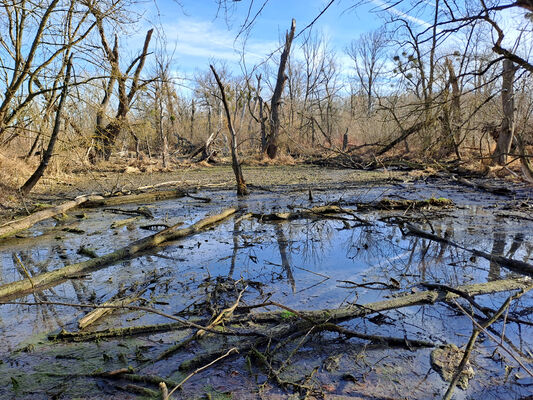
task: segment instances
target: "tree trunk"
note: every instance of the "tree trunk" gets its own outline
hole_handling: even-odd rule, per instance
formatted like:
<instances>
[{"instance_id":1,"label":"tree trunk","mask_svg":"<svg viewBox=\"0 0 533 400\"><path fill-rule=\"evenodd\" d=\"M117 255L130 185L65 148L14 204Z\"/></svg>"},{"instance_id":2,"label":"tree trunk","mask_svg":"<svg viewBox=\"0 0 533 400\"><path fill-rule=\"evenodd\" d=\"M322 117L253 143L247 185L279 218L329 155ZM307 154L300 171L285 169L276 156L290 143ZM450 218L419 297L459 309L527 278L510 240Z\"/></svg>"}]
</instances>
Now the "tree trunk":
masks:
<instances>
[{"instance_id":1,"label":"tree trunk","mask_svg":"<svg viewBox=\"0 0 533 400\"><path fill-rule=\"evenodd\" d=\"M209 65L212 71L219 87L221 94L223 104L226 115L228 127L231 137L232 167L235 175L237 187L237 195L242 196L247 195L247 189L245 181L243 177L241 166L238 160L237 151L237 145L236 134L234 130L231 118L230 112L225 93L224 87L213 65Z\"/></svg>"},{"instance_id":2,"label":"tree trunk","mask_svg":"<svg viewBox=\"0 0 533 400\"><path fill-rule=\"evenodd\" d=\"M452 98L451 102L450 113L451 133L454 145L454 149L457 157L461 160L461 156L459 150L459 144L461 140L461 127L462 123L461 108L461 104L460 100L461 94L457 76L454 69L453 65L451 61L447 60L447 65L450 77L450 84L452 91Z\"/></svg>"},{"instance_id":3,"label":"tree trunk","mask_svg":"<svg viewBox=\"0 0 533 400\"><path fill-rule=\"evenodd\" d=\"M514 96L513 83L516 70L512 61L506 59L503 61L502 88L501 98L502 100L503 118L497 142L497 146L493 154L494 163L495 162L500 165L505 165L507 161L507 157L512 145L514 130Z\"/></svg>"},{"instance_id":4,"label":"tree trunk","mask_svg":"<svg viewBox=\"0 0 533 400\"><path fill-rule=\"evenodd\" d=\"M72 65L72 56L70 56L67 67L62 91L56 113L54 125L48 146L39 165L36 170L20 189L21 195L27 195L39 181L47 167L52 156L59 132L61 124L63 106L68 92L68 84L70 77Z\"/></svg>"},{"instance_id":5,"label":"tree trunk","mask_svg":"<svg viewBox=\"0 0 533 400\"><path fill-rule=\"evenodd\" d=\"M281 104L281 97L285 83L288 77L285 73L287 62L290 52L292 42L294 38L296 20L292 19L291 29L286 35L286 40L284 49L281 55L277 78L276 84L271 102L271 123L269 135L267 139L266 152L270 159L274 159L276 157L278 148L278 140L280 125L279 109Z\"/></svg>"},{"instance_id":6,"label":"tree trunk","mask_svg":"<svg viewBox=\"0 0 533 400\"><path fill-rule=\"evenodd\" d=\"M140 75L144 66L153 30L147 31L141 55L135 58L130 64L125 73L120 72L119 65L118 40L116 37L113 50L109 47L101 21L97 15L97 21L102 43L108 59L112 67L111 76L108 87L116 80L118 83L118 106L115 118L104 127L102 127L102 115L97 116L97 123L94 140L95 145L94 154L90 161L94 163L98 159L102 159L109 160L113 147L128 113L134 97L139 88L139 83ZM129 91L126 88L126 83L129 78L128 74L137 63ZM110 96L111 91L108 92L105 97Z\"/></svg>"}]
</instances>

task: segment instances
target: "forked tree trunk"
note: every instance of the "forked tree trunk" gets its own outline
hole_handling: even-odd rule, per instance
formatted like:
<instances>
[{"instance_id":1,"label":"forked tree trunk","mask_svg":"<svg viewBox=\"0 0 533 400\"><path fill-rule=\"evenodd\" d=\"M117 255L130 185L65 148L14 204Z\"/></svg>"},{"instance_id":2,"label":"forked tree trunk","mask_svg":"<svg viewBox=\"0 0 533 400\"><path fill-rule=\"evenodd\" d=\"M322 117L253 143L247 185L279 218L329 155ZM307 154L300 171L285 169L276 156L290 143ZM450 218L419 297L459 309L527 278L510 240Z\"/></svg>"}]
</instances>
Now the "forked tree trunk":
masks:
<instances>
[{"instance_id":1,"label":"forked tree trunk","mask_svg":"<svg viewBox=\"0 0 533 400\"><path fill-rule=\"evenodd\" d=\"M221 93L222 101L226 115L228 127L231 137L231 143L232 165L233 170L235 175L237 187L237 195L242 196L247 195L247 189L245 181L243 177L241 166L238 160L237 151L237 143L236 134L232 123L231 116L225 93L224 87L213 65L209 65L212 71L219 87Z\"/></svg>"},{"instance_id":2,"label":"forked tree trunk","mask_svg":"<svg viewBox=\"0 0 533 400\"><path fill-rule=\"evenodd\" d=\"M275 87L271 102L271 116L270 131L266 143L266 152L270 159L274 159L276 157L278 148L278 140L280 128L280 117L279 115L282 95L285 83L288 78L285 71L291 47L292 42L294 38L296 22L293 18L292 20L291 29L286 35L286 40L284 49L281 55L277 78Z\"/></svg>"},{"instance_id":3,"label":"forked tree trunk","mask_svg":"<svg viewBox=\"0 0 533 400\"><path fill-rule=\"evenodd\" d=\"M514 130L514 94L513 85L516 69L512 61L505 59L503 62L502 85L502 90L501 97L502 101L503 117L499 134L497 141L497 145L493 155L494 162L500 165L505 165L507 161L507 157L512 145Z\"/></svg>"},{"instance_id":4,"label":"forked tree trunk","mask_svg":"<svg viewBox=\"0 0 533 400\"><path fill-rule=\"evenodd\" d=\"M35 172L32 175L24 184L20 189L21 195L27 195L39 181L47 167L52 156L59 132L61 124L63 106L68 92L68 83L70 79L72 64L72 56L70 56L67 66L64 82L58 106L57 107L54 125L48 146L44 153L41 161Z\"/></svg>"},{"instance_id":5,"label":"forked tree trunk","mask_svg":"<svg viewBox=\"0 0 533 400\"><path fill-rule=\"evenodd\" d=\"M118 81L118 108L114 119L110 121L107 125L103 126L103 114L97 115L97 124L94 137L94 153L90 161L95 163L97 159L109 160L114 145L129 111L131 104L136 93L140 89L139 79L147 57L149 44L151 40L153 29L147 31L141 55L134 59L130 64L125 73L121 72L119 63L118 40L116 37L113 50L109 45L106 38L100 14L95 11L98 29L100 33L101 41L108 59L112 67L111 76L108 84L100 112L103 112L107 106L114 82ZM129 78L128 74L136 66L129 90L128 92L126 88L126 83Z\"/></svg>"}]
</instances>

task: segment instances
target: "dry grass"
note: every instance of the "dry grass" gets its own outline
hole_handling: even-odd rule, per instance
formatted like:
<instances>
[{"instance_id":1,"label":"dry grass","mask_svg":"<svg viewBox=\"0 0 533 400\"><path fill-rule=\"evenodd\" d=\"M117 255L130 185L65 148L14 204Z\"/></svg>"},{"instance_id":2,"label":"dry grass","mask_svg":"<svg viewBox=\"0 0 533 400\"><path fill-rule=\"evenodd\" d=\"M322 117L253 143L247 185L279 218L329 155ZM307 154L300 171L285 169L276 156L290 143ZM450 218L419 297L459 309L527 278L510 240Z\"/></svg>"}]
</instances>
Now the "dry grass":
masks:
<instances>
[{"instance_id":1,"label":"dry grass","mask_svg":"<svg viewBox=\"0 0 533 400\"><path fill-rule=\"evenodd\" d=\"M297 161L290 155L280 152L274 160L270 159L267 155L261 153L257 153L247 158L243 161L243 165L254 166L271 166L278 165L282 166L291 165L296 165Z\"/></svg>"},{"instance_id":2,"label":"dry grass","mask_svg":"<svg viewBox=\"0 0 533 400\"><path fill-rule=\"evenodd\" d=\"M30 177L37 165L30 165L15 155L2 150L0 153L0 204L3 209L16 207L20 201L20 197L18 193L18 188Z\"/></svg>"}]
</instances>

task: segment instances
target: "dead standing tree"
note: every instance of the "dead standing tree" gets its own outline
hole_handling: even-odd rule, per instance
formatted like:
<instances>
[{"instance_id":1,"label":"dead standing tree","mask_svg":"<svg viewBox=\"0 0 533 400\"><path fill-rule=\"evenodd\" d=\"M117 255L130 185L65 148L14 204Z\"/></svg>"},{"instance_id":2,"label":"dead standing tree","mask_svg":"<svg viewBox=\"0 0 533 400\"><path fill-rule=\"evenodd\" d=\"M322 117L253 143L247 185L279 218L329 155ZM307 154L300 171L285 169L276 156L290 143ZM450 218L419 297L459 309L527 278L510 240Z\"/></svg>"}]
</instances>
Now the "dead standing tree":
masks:
<instances>
[{"instance_id":1,"label":"dead standing tree","mask_svg":"<svg viewBox=\"0 0 533 400\"><path fill-rule=\"evenodd\" d=\"M295 18L292 21L290 31L286 33L286 39L283 51L281 55L275 88L271 101L270 131L266 141L266 147L261 150L266 153L270 159L274 159L276 156L278 148L278 140L280 128L280 117L279 115L282 95L287 76L285 72L286 66L295 32L296 24Z\"/></svg>"},{"instance_id":2,"label":"dead standing tree","mask_svg":"<svg viewBox=\"0 0 533 400\"><path fill-rule=\"evenodd\" d=\"M503 117L497 141L497 146L493 154L493 158L495 162L501 165L505 165L507 161L507 157L512 145L514 133L514 92L513 85L516 69L512 61L506 58L503 62L502 84L501 99L502 101Z\"/></svg>"},{"instance_id":3,"label":"dead standing tree","mask_svg":"<svg viewBox=\"0 0 533 400\"><path fill-rule=\"evenodd\" d=\"M237 186L237 195L242 196L247 195L247 189L245 181L243 177L241 166L238 160L237 151L237 144L236 133L233 126L229 106L226 98L224 86L221 81L213 65L209 65L212 71L217 83L221 93L222 101L226 115L228 127L231 137L231 143L232 165L233 170L235 175Z\"/></svg>"},{"instance_id":4,"label":"dead standing tree","mask_svg":"<svg viewBox=\"0 0 533 400\"><path fill-rule=\"evenodd\" d=\"M114 145L124 123L134 97L136 93L144 84L140 85L140 75L144 66L153 29L147 31L143 47L141 54L132 61L124 73L121 72L119 61L118 38L116 34L113 49L110 46L106 37L101 14L98 10L94 9L92 11L97 21L97 25L102 45L107 59L111 66L111 74L106 86L104 96L97 114L97 121L93 140L94 152L91 152L90 160L93 164L98 159L102 159L109 160ZM109 122L104 126L104 119L105 113L110 101L115 84L118 81L118 106L114 119ZM136 65L129 91L125 88L130 73Z\"/></svg>"}]
</instances>

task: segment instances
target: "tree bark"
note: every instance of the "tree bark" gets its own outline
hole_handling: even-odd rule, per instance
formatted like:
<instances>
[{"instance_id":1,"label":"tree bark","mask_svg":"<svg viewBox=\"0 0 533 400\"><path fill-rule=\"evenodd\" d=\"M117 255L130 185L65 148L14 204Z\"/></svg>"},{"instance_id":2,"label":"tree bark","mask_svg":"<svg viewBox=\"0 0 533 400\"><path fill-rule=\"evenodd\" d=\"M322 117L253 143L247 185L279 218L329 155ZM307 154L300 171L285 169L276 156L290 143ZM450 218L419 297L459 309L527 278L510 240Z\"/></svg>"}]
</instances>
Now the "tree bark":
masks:
<instances>
[{"instance_id":1,"label":"tree bark","mask_svg":"<svg viewBox=\"0 0 533 400\"><path fill-rule=\"evenodd\" d=\"M295 32L296 22L293 18L290 30L286 35L286 40L284 49L281 55L277 78L276 84L271 102L271 117L270 132L267 139L266 148L266 152L269 158L272 159L276 158L278 147L278 141L280 126L280 121L279 110L281 103L281 98L286 80L288 78L285 71L291 47Z\"/></svg>"},{"instance_id":2,"label":"tree bark","mask_svg":"<svg viewBox=\"0 0 533 400\"><path fill-rule=\"evenodd\" d=\"M512 61L505 59L503 62L502 85L502 90L501 97L502 101L503 117L499 134L497 141L497 145L493 155L494 162L500 165L506 165L508 154L511 148L514 132L514 94L513 85L516 69Z\"/></svg>"}]
</instances>

